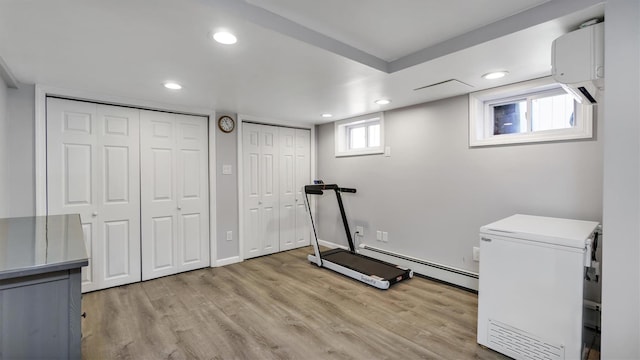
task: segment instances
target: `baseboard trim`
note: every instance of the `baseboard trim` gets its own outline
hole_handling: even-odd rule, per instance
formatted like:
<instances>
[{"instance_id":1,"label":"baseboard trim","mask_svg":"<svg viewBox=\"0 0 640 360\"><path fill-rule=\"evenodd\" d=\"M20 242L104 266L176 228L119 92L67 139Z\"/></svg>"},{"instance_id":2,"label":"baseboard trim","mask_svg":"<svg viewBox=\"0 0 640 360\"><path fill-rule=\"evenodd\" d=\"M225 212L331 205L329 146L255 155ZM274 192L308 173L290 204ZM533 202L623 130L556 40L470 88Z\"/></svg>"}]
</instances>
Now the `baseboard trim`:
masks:
<instances>
[{"instance_id":1,"label":"baseboard trim","mask_svg":"<svg viewBox=\"0 0 640 360\"><path fill-rule=\"evenodd\" d=\"M358 253L377 259L412 269L414 273L446 283L477 292L478 290L478 274L470 271L455 268L425 260L415 258L401 254L399 254L362 244L358 248ZM330 248L336 248L349 249L345 246L324 240L318 239L318 243L322 246Z\"/></svg>"},{"instance_id":2,"label":"baseboard trim","mask_svg":"<svg viewBox=\"0 0 640 360\"><path fill-rule=\"evenodd\" d=\"M221 259L216 260L215 267L220 267L233 264L236 263L242 262L242 261L239 256L234 256L232 257Z\"/></svg>"},{"instance_id":3,"label":"baseboard trim","mask_svg":"<svg viewBox=\"0 0 640 360\"><path fill-rule=\"evenodd\" d=\"M404 267L412 269L415 273L463 288L475 291L478 291L478 274L470 271L455 268L440 264L434 263L429 261L391 252L366 245L361 245L359 251L361 254L385 261Z\"/></svg>"}]
</instances>

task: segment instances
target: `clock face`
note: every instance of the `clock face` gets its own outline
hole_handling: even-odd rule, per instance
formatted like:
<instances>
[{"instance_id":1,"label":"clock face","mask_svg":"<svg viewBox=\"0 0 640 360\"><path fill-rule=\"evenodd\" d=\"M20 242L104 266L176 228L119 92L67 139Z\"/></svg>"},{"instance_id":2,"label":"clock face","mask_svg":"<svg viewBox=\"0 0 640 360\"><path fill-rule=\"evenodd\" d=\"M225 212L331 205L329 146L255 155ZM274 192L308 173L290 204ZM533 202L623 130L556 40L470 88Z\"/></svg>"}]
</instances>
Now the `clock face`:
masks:
<instances>
[{"instance_id":1,"label":"clock face","mask_svg":"<svg viewBox=\"0 0 640 360\"><path fill-rule=\"evenodd\" d=\"M228 133L234 130L235 124L234 120L231 117L227 116L223 116L219 118L218 125L220 129L224 132Z\"/></svg>"}]
</instances>

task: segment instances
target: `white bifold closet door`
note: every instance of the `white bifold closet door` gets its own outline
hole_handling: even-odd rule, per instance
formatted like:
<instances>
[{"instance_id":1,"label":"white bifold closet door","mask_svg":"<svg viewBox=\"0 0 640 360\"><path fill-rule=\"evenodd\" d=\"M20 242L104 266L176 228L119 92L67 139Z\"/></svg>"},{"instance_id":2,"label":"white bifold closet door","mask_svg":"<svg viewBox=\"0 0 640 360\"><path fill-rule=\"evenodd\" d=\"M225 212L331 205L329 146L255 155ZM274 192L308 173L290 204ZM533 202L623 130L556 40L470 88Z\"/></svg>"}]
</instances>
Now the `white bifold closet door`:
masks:
<instances>
[{"instance_id":1,"label":"white bifold closet door","mask_svg":"<svg viewBox=\"0 0 640 360\"><path fill-rule=\"evenodd\" d=\"M309 245L310 236L307 216L301 190L303 185L308 184L310 180L310 130L247 123L243 123L243 168L244 214L243 255L245 259Z\"/></svg>"},{"instance_id":2,"label":"white bifold closet door","mask_svg":"<svg viewBox=\"0 0 640 360\"><path fill-rule=\"evenodd\" d=\"M141 110L141 208L142 250L142 279L146 280L172 274L204 267L210 265L209 241L208 162L207 119L202 117Z\"/></svg>"},{"instance_id":3,"label":"white bifold closet door","mask_svg":"<svg viewBox=\"0 0 640 360\"><path fill-rule=\"evenodd\" d=\"M90 265L82 269L82 288L83 292L140 281L140 230L139 133L139 111L134 109L52 98L47 98L47 214L80 214Z\"/></svg>"},{"instance_id":4,"label":"white bifold closet door","mask_svg":"<svg viewBox=\"0 0 640 360\"><path fill-rule=\"evenodd\" d=\"M279 157L278 127L272 126L244 123L243 128L243 162L244 170L243 174L244 182L244 218L245 222L244 241L244 259L269 254L279 251L279 238L280 234L279 223Z\"/></svg>"},{"instance_id":5,"label":"white bifold closet door","mask_svg":"<svg viewBox=\"0 0 640 360\"><path fill-rule=\"evenodd\" d=\"M311 184L310 163L310 130L295 129L295 157L296 161L295 166L295 184L296 196L295 200L296 212L296 218L295 227L296 231L295 244L295 248L310 245L310 235L309 216L304 201L303 186Z\"/></svg>"},{"instance_id":6,"label":"white bifold closet door","mask_svg":"<svg viewBox=\"0 0 640 360\"><path fill-rule=\"evenodd\" d=\"M310 131L306 130L281 127L279 131L280 153L280 214L280 251L288 250L310 244L310 235L306 210L303 197L302 187L310 182Z\"/></svg>"}]
</instances>

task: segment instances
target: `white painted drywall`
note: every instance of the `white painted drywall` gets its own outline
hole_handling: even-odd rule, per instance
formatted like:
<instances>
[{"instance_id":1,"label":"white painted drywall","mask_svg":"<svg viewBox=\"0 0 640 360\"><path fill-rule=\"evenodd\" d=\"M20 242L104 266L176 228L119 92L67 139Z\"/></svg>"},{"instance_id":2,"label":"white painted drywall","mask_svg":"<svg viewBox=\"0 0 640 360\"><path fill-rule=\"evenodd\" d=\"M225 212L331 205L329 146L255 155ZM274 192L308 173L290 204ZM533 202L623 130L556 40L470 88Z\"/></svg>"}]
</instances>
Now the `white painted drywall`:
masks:
<instances>
[{"instance_id":1,"label":"white painted drywall","mask_svg":"<svg viewBox=\"0 0 640 360\"><path fill-rule=\"evenodd\" d=\"M236 120L236 129L230 133L224 133L217 126L217 118L223 115L228 115L236 119L236 114L226 114L218 113L212 126L216 126L216 167L215 171L217 196L216 203L217 215L216 213L217 229L216 239L217 243L217 259L227 259L239 256L238 197L238 180L237 141L238 121ZM222 174L222 169L223 165L230 165L232 174L228 175ZM227 240L227 231L232 231L232 240Z\"/></svg>"},{"instance_id":2,"label":"white painted drywall","mask_svg":"<svg viewBox=\"0 0 640 360\"><path fill-rule=\"evenodd\" d=\"M328 183L357 188L358 194L343 194L351 226L364 226L364 243L390 251L471 271L478 272L478 263L472 260L472 248L479 245L478 232L480 226L516 213L601 221L602 197L602 140L592 140L474 148L468 147L468 96L462 96L386 112L385 117L386 145L391 146L391 156L377 155L335 158L334 153L334 127L332 123L318 126L318 176ZM346 244L344 232L340 224L334 197L320 200L318 206L319 238L340 244ZM388 243L377 241L375 235L377 230L388 232Z\"/></svg>"},{"instance_id":3,"label":"white painted drywall","mask_svg":"<svg viewBox=\"0 0 640 360\"><path fill-rule=\"evenodd\" d=\"M35 112L35 85L20 84L18 89L8 89L7 132L9 136L6 140L6 146L10 149L7 164L9 170L8 177L8 200L9 208L8 215L14 217L35 215Z\"/></svg>"},{"instance_id":4,"label":"white painted drywall","mask_svg":"<svg viewBox=\"0 0 640 360\"><path fill-rule=\"evenodd\" d=\"M601 350L602 359L640 359L640 171L640 2L633 0L608 0L605 9L605 76L604 165L603 224L604 233L603 250L603 268L602 331Z\"/></svg>"},{"instance_id":5,"label":"white painted drywall","mask_svg":"<svg viewBox=\"0 0 640 360\"><path fill-rule=\"evenodd\" d=\"M0 218L7 217L8 204L9 184L8 168L7 163L9 149L7 145L8 134L7 131L7 94L8 90L5 81L0 76Z\"/></svg>"}]
</instances>

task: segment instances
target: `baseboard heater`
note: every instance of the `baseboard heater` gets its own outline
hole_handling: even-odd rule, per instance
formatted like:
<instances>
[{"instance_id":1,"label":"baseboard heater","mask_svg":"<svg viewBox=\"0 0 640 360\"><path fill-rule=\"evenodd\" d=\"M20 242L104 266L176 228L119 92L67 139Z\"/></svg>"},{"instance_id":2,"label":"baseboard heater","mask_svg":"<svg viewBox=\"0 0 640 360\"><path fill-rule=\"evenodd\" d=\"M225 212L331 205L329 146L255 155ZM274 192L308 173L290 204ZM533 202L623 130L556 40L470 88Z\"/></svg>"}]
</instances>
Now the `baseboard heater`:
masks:
<instances>
[{"instance_id":1,"label":"baseboard heater","mask_svg":"<svg viewBox=\"0 0 640 360\"><path fill-rule=\"evenodd\" d=\"M432 274L426 274L421 272L419 268L411 267L414 272L420 275L430 277L467 288L477 290L477 286L474 286L479 278L479 274L473 272L425 260L381 249L364 244L359 244L361 249L366 250L399 259L403 260L407 262L420 265L454 274L458 277L463 276L472 282L470 283L467 281L456 281L449 278L445 279L439 277Z\"/></svg>"}]
</instances>

